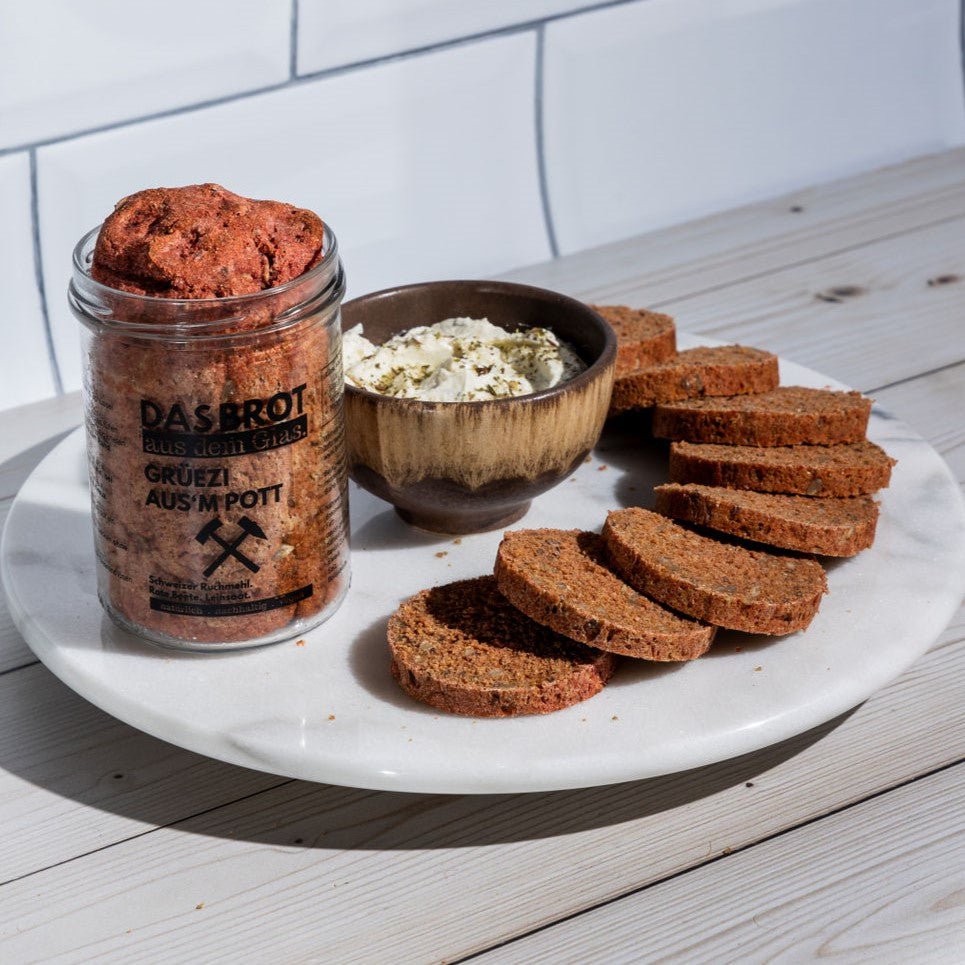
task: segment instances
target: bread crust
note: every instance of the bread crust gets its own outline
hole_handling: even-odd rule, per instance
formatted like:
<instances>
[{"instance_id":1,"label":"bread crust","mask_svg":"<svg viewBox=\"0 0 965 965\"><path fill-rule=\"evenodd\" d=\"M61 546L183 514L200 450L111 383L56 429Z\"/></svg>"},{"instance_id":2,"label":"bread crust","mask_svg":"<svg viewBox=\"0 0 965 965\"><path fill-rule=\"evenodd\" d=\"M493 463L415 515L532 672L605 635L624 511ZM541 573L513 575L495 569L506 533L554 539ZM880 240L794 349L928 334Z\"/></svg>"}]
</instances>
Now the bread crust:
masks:
<instances>
[{"instance_id":1,"label":"bread crust","mask_svg":"<svg viewBox=\"0 0 965 965\"><path fill-rule=\"evenodd\" d=\"M498 590L494 576L487 576L423 590L403 603L388 621L388 641L392 656L391 670L400 687L414 699L446 712L473 717L500 717L548 713L576 704L599 692L613 673L619 659L613 654L593 649L563 637L529 619L513 607Z\"/></svg>"},{"instance_id":2,"label":"bread crust","mask_svg":"<svg viewBox=\"0 0 965 965\"><path fill-rule=\"evenodd\" d=\"M624 579L666 605L708 623L752 633L782 635L806 628L815 616L827 586L823 568L814 560L781 556L722 543L689 530L660 515L637 507L609 512L603 534L612 561Z\"/></svg>"},{"instance_id":3,"label":"bread crust","mask_svg":"<svg viewBox=\"0 0 965 965\"><path fill-rule=\"evenodd\" d=\"M636 309L620 305L589 305L592 309L602 316L613 328L618 342L616 369L618 375L663 362L673 357L676 352L676 328L672 316L643 309Z\"/></svg>"},{"instance_id":4,"label":"bread crust","mask_svg":"<svg viewBox=\"0 0 965 965\"><path fill-rule=\"evenodd\" d=\"M321 259L325 226L315 213L282 202L248 199L211 183L174 188L146 189L122 199L102 225L94 251L91 272L94 279L119 291L165 298L210 298L250 294L283 284L303 274Z\"/></svg>"},{"instance_id":5,"label":"bread crust","mask_svg":"<svg viewBox=\"0 0 965 965\"><path fill-rule=\"evenodd\" d=\"M670 449L669 474L671 482L693 483L764 492L794 494L816 497L848 497L873 493L888 486L894 461L876 444L866 441L836 446L755 447L673 442Z\"/></svg>"},{"instance_id":6,"label":"bread crust","mask_svg":"<svg viewBox=\"0 0 965 965\"><path fill-rule=\"evenodd\" d=\"M682 661L695 659L707 651L715 635L714 628L673 613L625 584L606 564L605 544L598 534L573 530L540 529L506 532L497 554L495 572L498 587L510 603L533 620L568 637L594 647L632 657L656 661Z\"/></svg>"},{"instance_id":7,"label":"bread crust","mask_svg":"<svg viewBox=\"0 0 965 965\"><path fill-rule=\"evenodd\" d=\"M660 438L705 443L760 446L815 445L832 445L856 442L865 438L872 401L857 392L845 392L793 386L782 386L766 393L729 399L695 399L657 405L653 418L653 436Z\"/></svg>"},{"instance_id":8,"label":"bread crust","mask_svg":"<svg viewBox=\"0 0 965 965\"><path fill-rule=\"evenodd\" d=\"M680 485L672 483L655 487L655 511L669 517L753 541L791 550L835 557L851 557L873 544L878 516L878 507L870 496L835 499L813 499L803 496L768 494L693 484Z\"/></svg>"},{"instance_id":9,"label":"bread crust","mask_svg":"<svg viewBox=\"0 0 965 965\"><path fill-rule=\"evenodd\" d=\"M713 347L700 347L681 351L668 361L616 377L609 414L613 416L629 410L649 408L660 403L709 396L730 396L766 392L777 387L779 379L777 356L761 350L738 345Z\"/></svg>"}]
</instances>

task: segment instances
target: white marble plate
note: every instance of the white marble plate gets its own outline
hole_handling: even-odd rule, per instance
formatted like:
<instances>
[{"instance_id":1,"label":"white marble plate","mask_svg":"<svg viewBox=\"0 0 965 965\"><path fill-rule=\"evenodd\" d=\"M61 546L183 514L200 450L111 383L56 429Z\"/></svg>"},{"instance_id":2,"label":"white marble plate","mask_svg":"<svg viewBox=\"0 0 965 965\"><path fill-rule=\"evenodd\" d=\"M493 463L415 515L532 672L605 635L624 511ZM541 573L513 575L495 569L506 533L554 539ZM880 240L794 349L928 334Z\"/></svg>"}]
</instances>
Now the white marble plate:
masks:
<instances>
[{"instance_id":1,"label":"white marble plate","mask_svg":"<svg viewBox=\"0 0 965 965\"><path fill-rule=\"evenodd\" d=\"M421 534L403 524L386 504L353 487L353 585L338 614L296 646L294 641L258 650L216 655L175 654L154 648L118 630L103 616L96 596L83 434L75 432L47 457L22 488L10 513L2 545L2 578L15 622L39 658L69 686L107 712L153 735L217 759L296 778L395 791L489 793L575 788L649 777L702 765L767 746L829 720L860 702L903 671L934 642L959 603L965 582L965 511L955 479L937 453L910 429L876 407L868 434L899 460L891 488L882 494L878 538L872 550L829 567L830 593L809 630L781 639L723 633L707 656L688 665L664 666L626 661L603 693L580 705L549 716L477 721L435 713L401 694L388 673L385 620L401 599L426 586L490 572L499 532L454 539ZM594 456L576 475L539 499L519 526L599 527L608 508L650 502L652 485L666 478L666 452L624 434L607 434ZM782 361L782 382L819 386L837 384L801 366Z\"/></svg>"}]
</instances>

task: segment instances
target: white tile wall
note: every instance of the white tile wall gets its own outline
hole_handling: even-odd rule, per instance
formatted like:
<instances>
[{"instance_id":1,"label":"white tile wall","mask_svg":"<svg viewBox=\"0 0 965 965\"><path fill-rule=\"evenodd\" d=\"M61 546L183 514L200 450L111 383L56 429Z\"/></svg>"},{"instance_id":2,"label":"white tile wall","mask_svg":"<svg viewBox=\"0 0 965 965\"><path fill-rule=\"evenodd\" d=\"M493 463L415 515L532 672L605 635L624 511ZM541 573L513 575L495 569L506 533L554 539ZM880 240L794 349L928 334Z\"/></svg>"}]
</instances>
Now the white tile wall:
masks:
<instances>
[{"instance_id":1,"label":"white tile wall","mask_svg":"<svg viewBox=\"0 0 965 965\"><path fill-rule=\"evenodd\" d=\"M548 189L560 250L570 252L756 199L962 142L965 137L957 0L647 0L558 21L547 26L545 38L544 126Z\"/></svg>"},{"instance_id":2,"label":"white tile wall","mask_svg":"<svg viewBox=\"0 0 965 965\"><path fill-rule=\"evenodd\" d=\"M163 4L130 0L12 0L0 4L0 148L36 141L158 111L280 82L289 76L291 7L286 0L164 0Z\"/></svg>"},{"instance_id":3,"label":"white tile wall","mask_svg":"<svg viewBox=\"0 0 965 965\"><path fill-rule=\"evenodd\" d=\"M2 295L0 314L0 333L3 337L4 351L0 353L0 407L14 406L38 400L53 394L55 387L49 356L38 287L36 281L31 227L29 158L27 152L0 157L0 210L3 224L0 233L0 291Z\"/></svg>"},{"instance_id":4,"label":"white tile wall","mask_svg":"<svg viewBox=\"0 0 965 965\"><path fill-rule=\"evenodd\" d=\"M298 0L298 72L308 73L405 51L555 15L592 5L592 0L423 0Z\"/></svg>"},{"instance_id":5,"label":"white tile wall","mask_svg":"<svg viewBox=\"0 0 965 965\"><path fill-rule=\"evenodd\" d=\"M540 201L533 116L536 41L531 33L498 38L285 88L280 91L69 141L39 150L40 225L49 308L57 353L68 389L79 385L76 326L64 303L71 251L79 235L105 217L117 198L148 185L171 185L214 180L244 194L288 200L314 209L331 223L341 243L351 295L396 283L436 277L483 276L550 256Z\"/></svg>"},{"instance_id":6,"label":"white tile wall","mask_svg":"<svg viewBox=\"0 0 965 965\"><path fill-rule=\"evenodd\" d=\"M550 256L550 231L568 252L965 141L958 0L389 0L167 0L161 5L118 0L0 0L0 278L5 294L0 336L17 350L0 357L0 408L49 394L56 388L34 267L32 229L39 228L52 336L68 389L78 385L77 331L64 303L71 248L79 235L104 217L117 197L148 185L217 180L253 196L282 198L313 207L331 221L342 242L352 293L419 278L493 274ZM37 153L39 219L32 219L27 145Z\"/></svg>"}]
</instances>

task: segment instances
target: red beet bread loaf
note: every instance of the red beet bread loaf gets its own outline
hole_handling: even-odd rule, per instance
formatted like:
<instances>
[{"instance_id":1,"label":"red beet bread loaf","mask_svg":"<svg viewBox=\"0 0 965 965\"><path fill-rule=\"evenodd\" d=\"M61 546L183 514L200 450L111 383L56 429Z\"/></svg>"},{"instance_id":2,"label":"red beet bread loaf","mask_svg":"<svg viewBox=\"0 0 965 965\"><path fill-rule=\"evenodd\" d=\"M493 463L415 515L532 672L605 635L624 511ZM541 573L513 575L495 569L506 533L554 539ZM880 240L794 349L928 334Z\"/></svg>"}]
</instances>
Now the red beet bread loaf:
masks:
<instances>
[{"instance_id":1,"label":"red beet bread loaf","mask_svg":"<svg viewBox=\"0 0 965 965\"><path fill-rule=\"evenodd\" d=\"M653 433L655 437L694 442L760 446L813 445L831 445L856 442L865 438L872 401L859 393L793 386L782 386L762 394L722 399L694 399L658 405L653 414Z\"/></svg>"},{"instance_id":2,"label":"red beet bread loaf","mask_svg":"<svg viewBox=\"0 0 965 965\"><path fill-rule=\"evenodd\" d=\"M834 446L756 447L676 442L671 445L669 469L670 480L674 482L693 483L758 491L824 497L846 497L872 493L888 486L894 461L875 443L863 442Z\"/></svg>"},{"instance_id":3,"label":"red beet bread loaf","mask_svg":"<svg viewBox=\"0 0 965 965\"><path fill-rule=\"evenodd\" d=\"M631 410L647 408L669 401L709 396L731 396L769 391L778 385L778 359L773 354L756 349L738 345L702 347L685 350L663 363L618 376L615 382L610 410L611 415Z\"/></svg>"},{"instance_id":4,"label":"red beet bread loaf","mask_svg":"<svg viewBox=\"0 0 965 965\"><path fill-rule=\"evenodd\" d=\"M435 587L421 592L404 602L388 622L388 641L392 656L391 672L402 689L414 699L446 712L477 717L500 717L553 712L596 695L613 673L618 658L561 636L529 619L509 604L497 588L495 579L490 576Z\"/></svg>"},{"instance_id":5,"label":"red beet bread loaf","mask_svg":"<svg viewBox=\"0 0 965 965\"><path fill-rule=\"evenodd\" d=\"M682 485L673 483L655 487L655 510L663 515L742 538L786 549L837 557L850 557L872 545L878 516L878 507L870 496L817 499L801 496L772 494L691 484Z\"/></svg>"},{"instance_id":6,"label":"red beet bread loaf","mask_svg":"<svg viewBox=\"0 0 965 965\"><path fill-rule=\"evenodd\" d=\"M591 305L590 307L604 318L614 330L618 344L616 368L617 375L666 361L676 354L676 333L674 319L668 315L643 309L635 309L624 306Z\"/></svg>"},{"instance_id":7,"label":"red beet bread loaf","mask_svg":"<svg viewBox=\"0 0 965 965\"><path fill-rule=\"evenodd\" d=\"M814 618L827 587L824 571L816 561L751 550L700 535L656 513L637 508L609 512L603 534L613 566L632 585L670 607L708 623L753 633L782 635L806 628Z\"/></svg>"},{"instance_id":8,"label":"red beet bread loaf","mask_svg":"<svg viewBox=\"0 0 965 965\"><path fill-rule=\"evenodd\" d=\"M506 532L498 551L494 573L501 592L515 607L537 622L570 638L603 650L654 661L680 661L694 659L706 652L714 636L714 628L674 613L631 588L607 566L605 546L599 534L572 530L539 529Z\"/></svg>"}]
</instances>

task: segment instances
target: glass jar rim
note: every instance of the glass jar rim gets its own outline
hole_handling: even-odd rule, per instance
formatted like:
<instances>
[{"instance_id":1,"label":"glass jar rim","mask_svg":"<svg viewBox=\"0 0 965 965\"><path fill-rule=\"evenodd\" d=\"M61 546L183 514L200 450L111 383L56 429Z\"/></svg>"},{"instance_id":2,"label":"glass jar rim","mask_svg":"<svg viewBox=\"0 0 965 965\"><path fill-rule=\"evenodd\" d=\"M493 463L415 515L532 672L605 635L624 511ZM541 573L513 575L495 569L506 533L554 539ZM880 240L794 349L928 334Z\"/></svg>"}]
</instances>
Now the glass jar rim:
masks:
<instances>
[{"instance_id":1,"label":"glass jar rim","mask_svg":"<svg viewBox=\"0 0 965 965\"><path fill-rule=\"evenodd\" d=\"M345 291L345 276L339 256L337 239L326 222L323 226L322 256L317 264L300 275L277 286L246 294L207 298L170 298L122 291L94 279L90 271L90 263L101 224L86 232L73 248L72 261L73 273L68 289L68 301L78 319L89 328L98 329L108 328L134 337L151 338L187 337L192 338L220 338L229 333L233 337L259 336L280 331L298 323L308 314L340 303ZM287 295L295 297L295 301L274 316L269 325L225 333L226 326L245 317L255 306L277 300ZM186 316L207 311L218 313L216 319L193 319L187 317L171 322L137 322L118 317L117 307L128 306L133 314L149 312L152 305L168 314L174 314L183 309ZM297 297L300 289L306 290L305 298Z\"/></svg>"}]
</instances>

